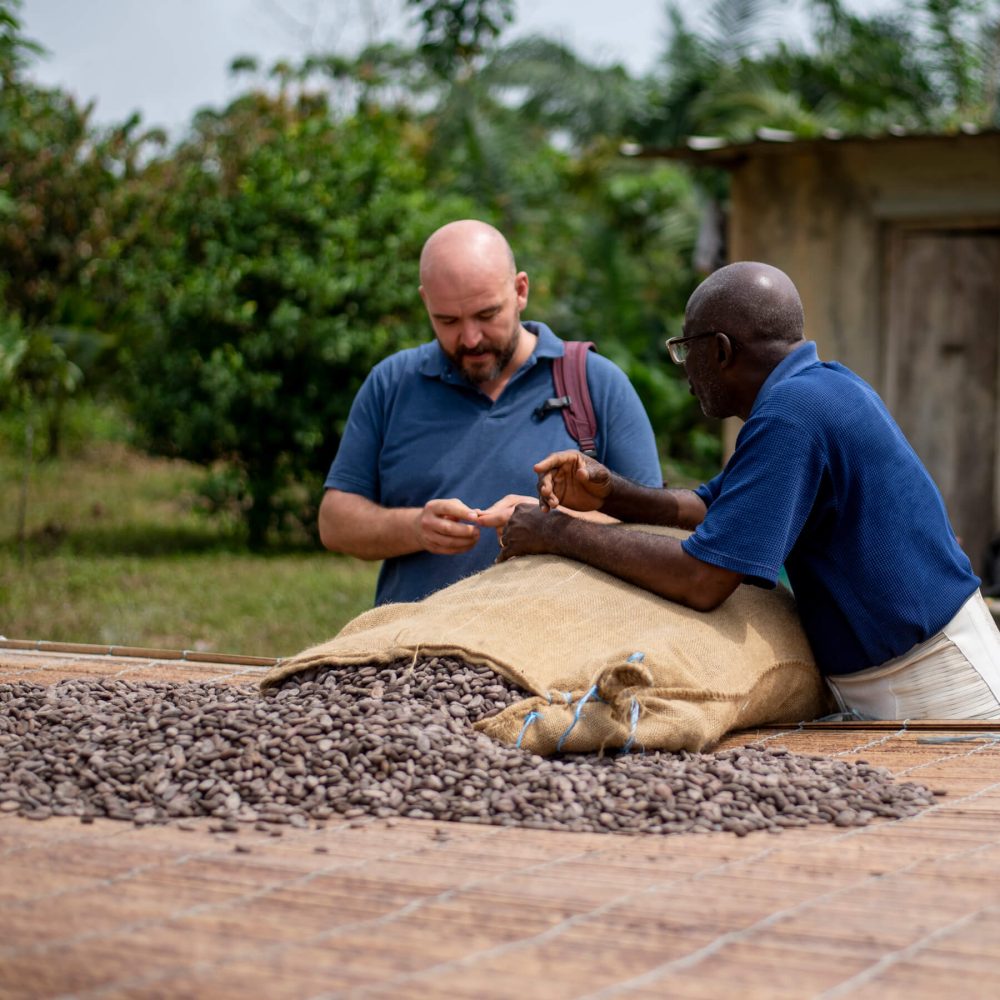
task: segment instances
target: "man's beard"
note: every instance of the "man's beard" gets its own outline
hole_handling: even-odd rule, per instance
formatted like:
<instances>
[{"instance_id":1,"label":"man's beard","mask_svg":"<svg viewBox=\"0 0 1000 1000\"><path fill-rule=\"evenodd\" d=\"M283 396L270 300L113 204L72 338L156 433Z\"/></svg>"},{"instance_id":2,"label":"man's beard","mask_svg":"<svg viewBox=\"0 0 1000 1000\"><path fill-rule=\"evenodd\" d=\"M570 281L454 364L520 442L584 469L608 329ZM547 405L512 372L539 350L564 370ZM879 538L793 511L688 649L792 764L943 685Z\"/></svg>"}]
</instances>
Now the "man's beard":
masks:
<instances>
[{"instance_id":1,"label":"man's beard","mask_svg":"<svg viewBox=\"0 0 1000 1000\"><path fill-rule=\"evenodd\" d=\"M450 359L458 368L469 382L477 385L492 382L500 376L512 359L518 347L520 328L518 324L505 345L499 349L491 347L480 353L461 346L449 355ZM491 354L494 361L487 368L480 364L466 366L464 359L473 355L479 360Z\"/></svg>"},{"instance_id":2,"label":"man's beard","mask_svg":"<svg viewBox=\"0 0 1000 1000\"><path fill-rule=\"evenodd\" d=\"M703 376L698 378L698 391L695 390L694 382L689 375L688 379L691 392L698 400L705 416L710 418L721 419L729 415L726 411L724 394L719 380L711 375L707 379Z\"/></svg>"}]
</instances>

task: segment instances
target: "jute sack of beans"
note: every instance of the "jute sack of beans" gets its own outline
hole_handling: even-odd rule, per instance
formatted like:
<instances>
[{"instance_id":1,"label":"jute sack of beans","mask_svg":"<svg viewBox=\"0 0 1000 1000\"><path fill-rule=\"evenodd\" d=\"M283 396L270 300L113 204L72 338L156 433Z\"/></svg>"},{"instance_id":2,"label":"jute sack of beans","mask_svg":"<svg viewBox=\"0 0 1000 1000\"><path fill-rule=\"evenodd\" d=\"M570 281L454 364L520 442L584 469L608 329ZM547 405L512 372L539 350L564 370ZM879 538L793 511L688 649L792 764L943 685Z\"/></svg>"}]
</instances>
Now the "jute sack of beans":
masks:
<instances>
[{"instance_id":1,"label":"jute sack of beans","mask_svg":"<svg viewBox=\"0 0 1000 1000\"><path fill-rule=\"evenodd\" d=\"M494 738L541 754L623 749L701 750L717 742L727 731L772 723L808 721L828 710L827 696L789 593L743 585L713 613L695 612L577 562L553 556L522 557L488 569L416 603L382 605L353 619L335 638L280 664L263 680L266 688L297 672L317 666L391 662L406 656L448 656L491 667L510 681L535 694L476 726Z\"/></svg>"}]
</instances>

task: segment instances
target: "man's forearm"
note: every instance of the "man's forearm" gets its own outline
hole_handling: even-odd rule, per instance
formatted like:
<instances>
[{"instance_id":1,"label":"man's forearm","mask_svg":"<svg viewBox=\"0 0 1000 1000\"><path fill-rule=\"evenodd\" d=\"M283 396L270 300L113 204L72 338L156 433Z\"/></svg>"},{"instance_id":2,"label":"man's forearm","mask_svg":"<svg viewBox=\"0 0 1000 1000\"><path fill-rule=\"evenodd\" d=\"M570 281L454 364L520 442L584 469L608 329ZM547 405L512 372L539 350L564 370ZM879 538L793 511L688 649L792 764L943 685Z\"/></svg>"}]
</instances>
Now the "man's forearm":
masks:
<instances>
[{"instance_id":1,"label":"man's forearm","mask_svg":"<svg viewBox=\"0 0 1000 1000\"><path fill-rule=\"evenodd\" d=\"M625 522L694 529L704 519L706 507L694 491L649 487L637 484L612 472L611 478L612 490L601 506L602 512Z\"/></svg>"},{"instance_id":2,"label":"man's forearm","mask_svg":"<svg viewBox=\"0 0 1000 1000\"><path fill-rule=\"evenodd\" d=\"M702 611L711 610L728 597L742 579L739 575L704 563L684 552L678 539L639 531L626 531L616 527L596 524L579 519L549 514L552 520L543 528L547 550L553 554L577 560L668 599Z\"/></svg>"},{"instance_id":3,"label":"man's forearm","mask_svg":"<svg viewBox=\"0 0 1000 1000\"><path fill-rule=\"evenodd\" d=\"M420 508L386 508L353 494L331 492L327 493L320 508L319 527L321 541L326 549L368 560L382 560L421 551L422 547L415 525L420 513Z\"/></svg>"}]
</instances>

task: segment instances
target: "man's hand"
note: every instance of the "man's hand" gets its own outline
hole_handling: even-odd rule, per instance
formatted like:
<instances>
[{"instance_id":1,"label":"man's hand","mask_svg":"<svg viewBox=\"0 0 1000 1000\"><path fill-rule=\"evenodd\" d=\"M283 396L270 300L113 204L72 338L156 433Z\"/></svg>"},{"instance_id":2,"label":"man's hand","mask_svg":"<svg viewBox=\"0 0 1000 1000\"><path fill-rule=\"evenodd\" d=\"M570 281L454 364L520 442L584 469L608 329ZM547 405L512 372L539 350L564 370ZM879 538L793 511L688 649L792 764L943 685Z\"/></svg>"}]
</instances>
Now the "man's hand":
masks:
<instances>
[{"instance_id":1,"label":"man's hand","mask_svg":"<svg viewBox=\"0 0 1000 1000\"><path fill-rule=\"evenodd\" d=\"M478 542L480 531L474 522L478 522L478 511L468 507L459 498L429 500L418 513L414 523L417 538L422 549L438 554L458 554L469 550Z\"/></svg>"},{"instance_id":2,"label":"man's hand","mask_svg":"<svg viewBox=\"0 0 1000 1000\"><path fill-rule=\"evenodd\" d=\"M518 505L525 504L537 507L538 502L535 497L516 494L508 494L484 510L480 511L478 521L479 525L485 527L492 527L496 529L498 540L502 543L503 530Z\"/></svg>"},{"instance_id":3,"label":"man's hand","mask_svg":"<svg viewBox=\"0 0 1000 1000\"><path fill-rule=\"evenodd\" d=\"M554 551L553 542L567 516L559 513L547 514L545 509L532 501L528 503L522 503L513 508L502 532L498 529L500 536L500 551L497 562L502 562L514 557L533 554L544 554Z\"/></svg>"},{"instance_id":4,"label":"man's hand","mask_svg":"<svg viewBox=\"0 0 1000 1000\"><path fill-rule=\"evenodd\" d=\"M611 473L602 464L578 451L568 450L552 454L534 466L534 470L538 476L538 497L543 511L551 511L561 505L577 511L598 511L612 490Z\"/></svg>"}]
</instances>

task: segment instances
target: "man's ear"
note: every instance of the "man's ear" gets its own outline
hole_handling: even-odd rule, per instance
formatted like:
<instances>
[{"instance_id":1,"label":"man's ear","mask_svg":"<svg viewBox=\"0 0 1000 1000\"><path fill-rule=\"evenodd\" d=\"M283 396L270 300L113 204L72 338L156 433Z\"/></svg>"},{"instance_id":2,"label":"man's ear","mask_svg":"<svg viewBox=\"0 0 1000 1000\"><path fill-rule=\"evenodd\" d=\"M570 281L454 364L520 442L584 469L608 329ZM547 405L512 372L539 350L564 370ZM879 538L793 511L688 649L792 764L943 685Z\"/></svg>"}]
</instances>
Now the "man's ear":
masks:
<instances>
[{"instance_id":1,"label":"man's ear","mask_svg":"<svg viewBox=\"0 0 1000 1000\"><path fill-rule=\"evenodd\" d=\"M724 333L716 333L717 359L720 368L728 367L732 360L735 354L734 347L729 337Z\"/></svg>"},{"instance_id":2,"label":"man's ear","mask_svg":"<svg viewBox=\"0 0 1000 1000\"><path fill-rule=\"evenodd\" d=\"M522 271L517 273L515 277L515 289L518 311L523 311L526 307L529 290L529 281L527 273Z\"/></svg>"}]
</instances>

